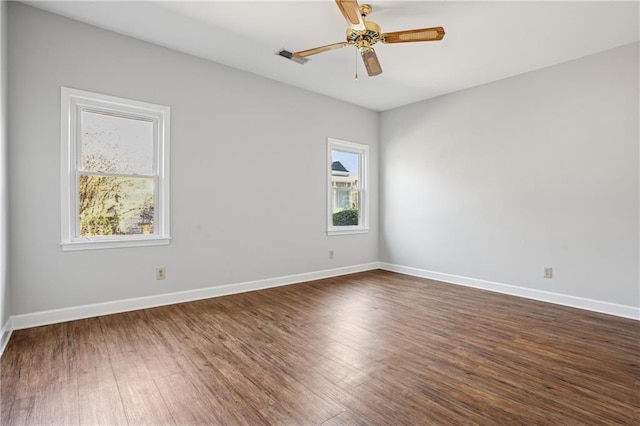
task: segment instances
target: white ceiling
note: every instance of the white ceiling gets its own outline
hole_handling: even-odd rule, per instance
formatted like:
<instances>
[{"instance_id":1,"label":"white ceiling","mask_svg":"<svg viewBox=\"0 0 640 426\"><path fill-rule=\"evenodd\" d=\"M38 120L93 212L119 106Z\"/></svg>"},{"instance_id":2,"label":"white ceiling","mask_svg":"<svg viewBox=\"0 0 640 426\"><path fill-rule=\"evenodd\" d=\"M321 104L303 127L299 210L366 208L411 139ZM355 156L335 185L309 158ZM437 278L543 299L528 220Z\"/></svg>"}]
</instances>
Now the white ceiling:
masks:
<instances>
[{"instance_id":1,"label":"white ceiling","mask_svg":"<svg viewBox=\"0 0 640 426\"><path fill-rule=\"evenodd\" d=\"M26 1L31 5L120 33L178 50L375 110L380 111L545 67L640 40L638 1L617 2L605 1L567 2L545 1L532 2L516 1L489 2L483 1L366 1L374 7L368 20L377 22L384 32L438 26L444 26L446 33L444 41L387 45L379 43L375 47L384 72L378 77L367 77L361 61L357 62L360 79L355 81L356 48L350 47L313 56L310 62L302 66L274 54L283 47L293 52L345 40L346 22L333 0L313 1L237 1L146 1L142 2L122 1Z\"/></svg>"}]
</instances>

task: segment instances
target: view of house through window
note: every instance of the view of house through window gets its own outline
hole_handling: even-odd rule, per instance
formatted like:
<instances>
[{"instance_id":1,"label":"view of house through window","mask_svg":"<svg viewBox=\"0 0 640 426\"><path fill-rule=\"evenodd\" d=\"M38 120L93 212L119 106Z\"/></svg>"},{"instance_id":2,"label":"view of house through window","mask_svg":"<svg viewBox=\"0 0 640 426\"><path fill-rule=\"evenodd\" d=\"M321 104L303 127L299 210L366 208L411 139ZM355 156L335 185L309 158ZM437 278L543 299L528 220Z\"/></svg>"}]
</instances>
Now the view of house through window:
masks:
<instances>
[{"instance_id":1,"label":"view of house through window","mask_svg":"<svg viewBox=\"0 0 640 426\"><path fill-rule=\"evenodd\" d=\"M355 153L336 150L331 150L331 157L332 161L331 170L331 180L333 189L333 203L332 220L334 226L357 226L359 217L359 180L359 155Z\"/></svg>"},{"instance_id":2,"label":"view of house through window","mask_svg":"<svg viewBox=\"0 0 640 426\"><path fill-rule=\"evenodd\" d=\"M329 139L329 196L328 200L329 208L329 234L367 232L367 206L365 173L368 150L367 145Z\"/></svg>"}]
</instances>

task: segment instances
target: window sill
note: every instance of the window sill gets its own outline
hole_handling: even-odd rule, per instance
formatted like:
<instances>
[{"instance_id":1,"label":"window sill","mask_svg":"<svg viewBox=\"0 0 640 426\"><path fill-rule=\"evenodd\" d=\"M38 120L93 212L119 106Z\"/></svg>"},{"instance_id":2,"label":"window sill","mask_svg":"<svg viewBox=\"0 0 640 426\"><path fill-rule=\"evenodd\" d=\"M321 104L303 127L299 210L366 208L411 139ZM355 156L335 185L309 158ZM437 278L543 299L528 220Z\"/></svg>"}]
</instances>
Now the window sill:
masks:
<instances>
[{"instance_id":1,"label":"window sill","mask_svg":"<svg viewBox=\"0 0 640 426\"><path fill-rule=\"evenodd\" d=\"M153 237L151 238L123 239L121 240L85 240L69 242L64 242L60 244L63 251L80 251L85 250L108 249L118 248L137 247L154 246L167 245L171 242L171 237Z\"/></svg>"},{"instance_id":2,"label":"window sill","mask_svg":"<svg viewBox=\"0 0 640 426\"><path fill-rule=\"evenodd\" d=\"M357 234L361 234L368 233L370 229L366 228L353 228L349 229L329 229L326 234L330 236L335 235L342 235Z\"/></svg>"}]
</instances>

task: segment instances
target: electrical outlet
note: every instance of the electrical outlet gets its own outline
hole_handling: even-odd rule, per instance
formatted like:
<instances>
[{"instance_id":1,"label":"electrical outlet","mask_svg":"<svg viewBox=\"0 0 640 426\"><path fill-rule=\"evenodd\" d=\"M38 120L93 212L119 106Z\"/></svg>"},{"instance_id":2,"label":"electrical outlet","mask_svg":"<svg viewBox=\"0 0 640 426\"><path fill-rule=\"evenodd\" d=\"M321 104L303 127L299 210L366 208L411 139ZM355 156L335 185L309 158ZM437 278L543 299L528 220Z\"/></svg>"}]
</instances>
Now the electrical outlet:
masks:
<instances>
[{"instance_id":1,"label":"electrical outlet","mask_svg":"<svg viewBox=\"0 0 640 426\"><path fill-rule=\"evenodd\" d=\"M544 278L548 279L552 279L553 273L552 267L544 267Z\"/></svg>"},{"instance_id":2,"label":"electrical outlet","mask_svg":"<svg viewBox=\"0 0 640 426\"><path fill-rule=\"evenodd\" d=\"M333 250L329 250L329 254L328 255L329 259L334 259L334 252Z\"/></svg>"},{"instance_id":3,"label":"electrical outlet","mask_svg":"<svg viewBox=\"0 0 640 426\"><path fill-rule=\"evenodd\" d=\"M156 270L156 279L159 280L164 280L166 277L166 272L164 267L158 267Z\"/></svg>"}]
</instances>

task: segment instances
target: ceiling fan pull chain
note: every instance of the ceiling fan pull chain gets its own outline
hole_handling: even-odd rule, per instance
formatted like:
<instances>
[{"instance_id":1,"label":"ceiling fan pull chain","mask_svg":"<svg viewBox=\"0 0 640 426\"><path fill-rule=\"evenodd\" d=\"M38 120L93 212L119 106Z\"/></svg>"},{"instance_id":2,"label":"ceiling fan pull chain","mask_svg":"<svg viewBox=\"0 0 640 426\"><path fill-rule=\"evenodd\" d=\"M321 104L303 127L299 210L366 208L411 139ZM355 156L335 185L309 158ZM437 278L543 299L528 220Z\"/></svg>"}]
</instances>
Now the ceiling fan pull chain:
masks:
<instances>
[{"instance_id":1,"label":"ceiling fan pull chain","mask_svg":"<svg viewBox=\"0 0 640 426\"><path fill-rule=\"evenodd\" d=\"M355 63L354 61L355 69L355 82L358 82L358 49L354 49L355 55Z\"/></svg>"}]
</instances>

